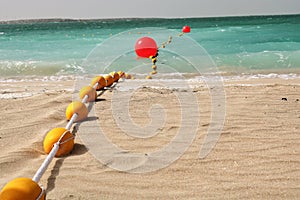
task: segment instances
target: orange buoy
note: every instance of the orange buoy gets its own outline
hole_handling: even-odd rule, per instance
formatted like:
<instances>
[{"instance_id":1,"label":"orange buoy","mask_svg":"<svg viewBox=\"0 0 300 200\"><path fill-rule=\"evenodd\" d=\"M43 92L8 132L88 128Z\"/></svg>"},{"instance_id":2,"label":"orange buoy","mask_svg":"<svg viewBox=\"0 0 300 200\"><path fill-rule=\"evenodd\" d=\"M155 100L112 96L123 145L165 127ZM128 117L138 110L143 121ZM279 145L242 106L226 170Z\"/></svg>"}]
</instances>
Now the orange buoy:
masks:
<instances>
[{"instance_id":1,"label":"orange buoy","mask_svg":"<svg viewBox=\"0 0 300 200\"><path fill-rule=\"evenodd\" d=\"M74 146L74 136L67 129L63 128L55 128L50 131L47 134L44 140L43 144L45 153L49 154L53 147L56 142L58 142L61 137L62 137L61 142L63 144L60 144L59 148L55 156L57 157L62 156L64 156L70 153L72 150ZM65 134L63 137L61 136L64 134Z\"/></svg>"},{"instance_id":2,"label":"orange buoy","mask_svg":"<svg viewBox=\"0 0 300 200\"><path fill-rule=\"evenodd\" d=\"M86 86L82 87L79 94L81 100L82 99L86 96L84 95L88 95L87 103L88 102L96 101L94 100L97 98L97 94L96 89L92 88L94 87L89 86Z\"/></svg>"},{"instance_id":3,"label":"orange buoy","mask_svg":"<svg viewBox=\"0 0 300 200\"><path fill-rule=\"evenodd\" d=\"M107 76L104 76L105 81L106 79L106 87L110 87L114 82L113 77L110 75L106 75Z\"/></svg>"},{"instance_id":4,"label":"orange buoy","mask_svg":"<svg viewBox=\"0 0 300 200\"><path fill-rule=\"evenodd\" d=\"M118 81L120 77L118 73L116 72L111 72L110 74L113 78L114 82L118 82Z\"/></svg>"},{"instance_id":5,"label":"orange buoy","mask_svg":"<svg viewBox=\"0 0 300 200\"><path fill-rule=\"evenodd\" d=\"M83 120L87 117L88 113L88 111L86 107L82 102L78 101L73 101L75 102L70 103L67 108L66 111L66 119L69 120L71 119L74 113L76 113L78 115L76 120L75 121L75 122Z\"/></svg>"},{"instance_id":6,"label":"orange buoy","mask_svg":"<svg viewBox=\"0 0 300 200\"><path fill-rule=\"evenodd\" d=\"M106 85L106 81L103 76L96 76L96 77L92 79L91 84L92 88L97 82L98 84L98 85L96 89L97 90L103 89Z\"/></svg>"},{"instance_id":7,"label":"orange buoy","mask_svg":"<svg viewBox=\"0 0 300 200\"><path fill-rule=\"evenodd\" d=\"M118 71L117 73L119 74L119 78L124 78L125 74L123 71Z\"/></svg>"},{"instance_id":8,"label":"orange buoy","mask_svg":"<svg viewBox=\"0 0 300 200\"><path fill-rule=\"evenodd\" d=\"M132 79L132 76L129 74L125 74L125 78L128 79Z\"/></svg>"},{"instance_id":9,"label":"orange buoy","mask_svg":"<svg viewBox=\"0 0 300 200\"><path fill-rule=\"evenodd\" d=\"M154 70L149 74L153 75L158 73L156 72L158 71Z\"/></svg>"},{"instance_id":10,"label":"orange buoy","mask_svg":"<svg viewBox=\"0 0 300 200\"><path fill-rule=\"evenodd\" d=\"M35 200L39 198L41 200L45 200L45 193L39 185L31 179L27 178L16 178L5 185L0 193L0 200Z\"/></svg>"}]
</instances>

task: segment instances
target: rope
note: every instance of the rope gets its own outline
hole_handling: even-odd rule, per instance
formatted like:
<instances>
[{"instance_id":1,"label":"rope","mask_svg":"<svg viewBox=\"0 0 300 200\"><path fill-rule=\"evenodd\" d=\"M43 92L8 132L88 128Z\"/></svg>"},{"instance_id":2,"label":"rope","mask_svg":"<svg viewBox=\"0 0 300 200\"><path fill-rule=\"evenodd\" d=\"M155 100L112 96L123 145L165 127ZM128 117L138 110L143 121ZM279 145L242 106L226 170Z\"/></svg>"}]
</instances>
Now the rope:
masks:
<instances>
[{"instance_id":1,"label":"rope","mask_svg":"<svg viewBox=\"0 0 300 200\"><path fill-rule=\"evenodd\" d=\"M37 198L36 200L40 200L42 197L44 193L45 195L45 191L44 187L41 187L41 192Z\"/></svg>"},{"instance_id":2,"label":"rope","mask_svg":"<svg viewBox=\"0 0 300 200\"><path fill-rule=\"evenodd\" d=\"M152 79L151 75L157 74L157 68L156 64L158 55L159 47L156 54L156 55L148 57L152 60L152 69L153 69L146 78L148 79ZM161 48L165 48L166 46L167 45L171 43L173 38L171 37L173 36L169 36L168 40L162 43L160 47ZM180 37L184 35L186 33L182 32L178 35Z\"/></svg>"},{"instance_id":3,"label":"rope","mask_svg":"<svg viewBox=\"0 0 300 200\"><path fill-rule=\"evenodd\" d=\"M51 151L46 158L39 169L38 170L34 176L32 180L36 182L37 183L39 182L42 176L53 159L59 148L59 142L58 142L56 143L55 143Z\"/></svg>"},{"instance_id":4,"label":"rope","mask_svg":"<svg viewBox=\"0 0 300 200\"><path fill-rule=\"evenodd\" d=\"M87 103L88 97L90 96L87 95L86 94L82 100L82 103Z\"/></svg>"},{"instance_id":5,"label":"rope","mask_svg":"<svg viewBox=\"0 0 300 200\"><path fill-rule=\"evenodd\" d=\"M152 72L150 72L148 76L145 78L150 79L152 79L151 75L157 74L157 68L156 61L157 63L157 58L159 54L158 51L159 53L159 47L156 54L156 55L148 57L151 59L152 63ZM165 48L166 46L167 45L171 43L172 41L172 36L169 36L168 40L164 42L161 44L160 48Z\"/></svg>"},{"instance_id":6,"label":"rope","mask_svg":"<svg viewBox=\"0 0 300 200\"><path fill-rule=\"evenodd\" d=\"M68 130L70 130L72 126L72 125L76 119L77 119L78 115L77 113L74 113L72 117L69 121L65 128Z\"/></svg>"},{"instance_id":7,"label":"rope","mask_svg":"<svg viewBox=\"0 0 300 200\"><path fill-rule=\"evenodd\" d=\"M95 89L98 87L99 83L98 82L96 83L95 84L93 87Z\"/></svg>"}]
</instances>

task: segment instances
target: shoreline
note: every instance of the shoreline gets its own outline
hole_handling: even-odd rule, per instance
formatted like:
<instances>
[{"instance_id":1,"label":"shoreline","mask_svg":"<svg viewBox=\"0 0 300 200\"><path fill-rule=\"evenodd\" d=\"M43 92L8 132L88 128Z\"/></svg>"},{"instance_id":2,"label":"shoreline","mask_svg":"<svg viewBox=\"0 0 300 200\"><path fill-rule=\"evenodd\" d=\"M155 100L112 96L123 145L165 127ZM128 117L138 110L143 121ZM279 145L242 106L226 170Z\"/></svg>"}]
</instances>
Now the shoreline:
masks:
<instances>
[{"instance_id":1,"label":"shoreline","mask_svg":"<svg viewBox=\"0 0 300 200\"><path fill-rule=\"evenodd\" d=\"M300 85L300 74L291 73L287 74L283 74L269 73L271 74L266 74L227 76L216 75L202 76L197 76L194 74L179 74L161 76L158 78L157 76L150 80L144 79L145 75L134 75L134 80L121 80L120 83L125 81L125 85L117 87L123 91L128 91L138 89L144 85L155 88L176 90L188 88L197 90L200 87L207 87L206 80L214 81L219 85L223 85L224 87L235 86L260 86L276 84L295 85ZM48 92L52 93L65 91L68 92L78 93L80 89L79 87L85 85L89 85L89 82L95 75L77 76L71 75L69 76L34 76L0 77L0 99L13 99L30 97L43 94Z\"/></svg>"}]
</instances>

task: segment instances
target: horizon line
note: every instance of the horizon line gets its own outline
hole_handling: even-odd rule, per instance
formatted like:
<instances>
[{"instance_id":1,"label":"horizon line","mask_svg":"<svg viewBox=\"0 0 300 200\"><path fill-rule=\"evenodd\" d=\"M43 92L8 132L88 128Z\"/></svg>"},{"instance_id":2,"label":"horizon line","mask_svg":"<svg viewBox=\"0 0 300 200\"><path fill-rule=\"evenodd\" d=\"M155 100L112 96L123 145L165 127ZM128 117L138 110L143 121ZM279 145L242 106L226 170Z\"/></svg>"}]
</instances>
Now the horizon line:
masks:
<instances>
[{"instance_id":1,"label":"horizon line","mask_svg":"<svg viewBox=\"0 0 300 200\"><path fill-rule=\"evenodd\" d=\"M113 20L128 20L149 19L193 19L197 18L201 19L201 18L205 19L214 18L233 18L238 17L236 18L243 17L265 17L272 16L276 17L281 16L293 16L300 15L300 13L290 13L286 14L263 14L243 15L230 15L210 16L200 16L180 17L113 17L93 18L79 18L59 17L53 17L47 18L49 17L41 18L30 18L18 19L4 20L0 20L0 24L10 24L17 23L36 22L57 22L78 21L82 21Z\"/></svg>"}]
</instances>

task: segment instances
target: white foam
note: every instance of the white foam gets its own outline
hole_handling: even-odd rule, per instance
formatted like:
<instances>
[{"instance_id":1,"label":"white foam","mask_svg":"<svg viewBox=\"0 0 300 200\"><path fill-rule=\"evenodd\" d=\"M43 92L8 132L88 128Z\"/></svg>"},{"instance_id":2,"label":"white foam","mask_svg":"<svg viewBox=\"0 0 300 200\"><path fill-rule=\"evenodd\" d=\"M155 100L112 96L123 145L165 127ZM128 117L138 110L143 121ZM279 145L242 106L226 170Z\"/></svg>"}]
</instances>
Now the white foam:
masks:
<instances>
[{"instance_id":1,"label":"white foam","mask_svg":"<svg viewBox=\"0 0 300 200\"><path fill-rule=\"evenodd\" d=\"M224 80L244 80L261 79L270 79L275 78L287 80L290 79L299 79L300 77L300 75L298 74L293 73L285 74L270 73L268 74L264 74L246 75L228 76L223 76Z\"/></svg>"},{"instance_id":2,"label":"white foam","mask_svg":"<svg viewBox=\"0 0 300 200\"><path fill-rule=\"evenodd\" d=\"M181 77L179 78L157 79L154 78L149 80L143 78L132 80L126 80L122 81L116 86L117 90L122 91L137 90L137 89L145 87L157 89L168 89L175 90L188 89L192 89L202 87L207 87L207 83L212 84L218 85L228 86L243 86L247 87L254 86L259 86L268 84L270 83L244 83L241 81L249 81L259 79L280 79L284 80L295 79L300 79L300 75L292 73L288 74L282 74L271 73L267 74L246 75L228 76L215 75L199 76L193 76L195 77L185 79Z\"/></svg>"},{"instance_id":3,"label":"white foam","mask_svg":"<svg viewBox=\"0 0 300 200\"><path fill-rule=\"evenodd\" d=\"M29 76L11 77L0 77L0 83L11 83L28 82L49 82L64 81L75 80L75 77L72 75L63 75L59 76Z\"/></svg>"}]
</instances>

